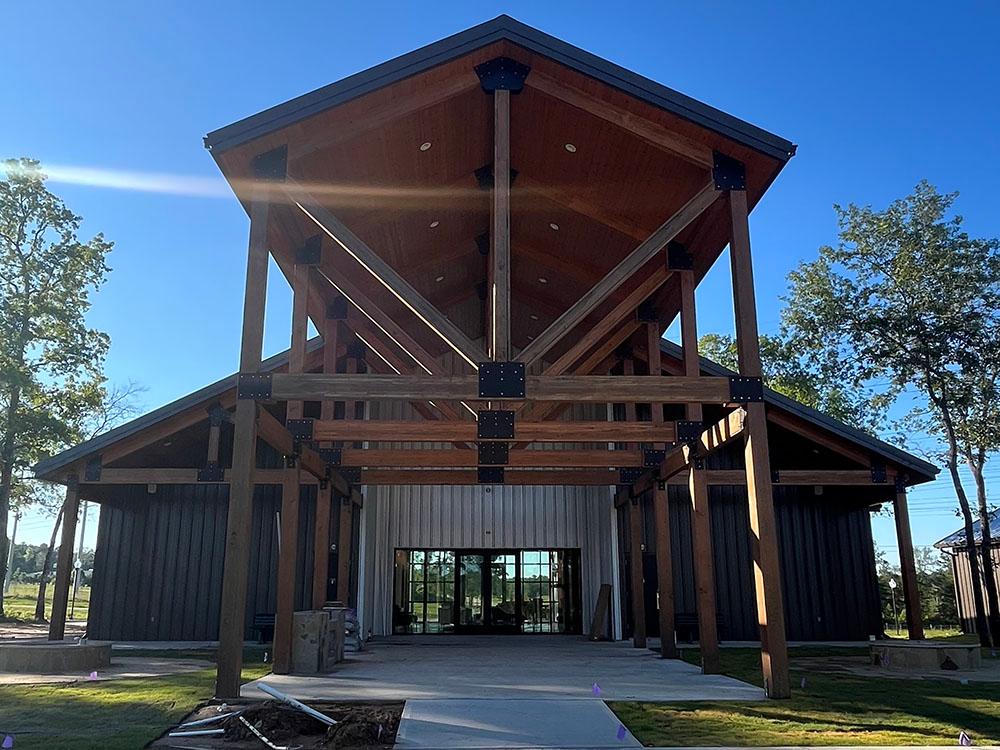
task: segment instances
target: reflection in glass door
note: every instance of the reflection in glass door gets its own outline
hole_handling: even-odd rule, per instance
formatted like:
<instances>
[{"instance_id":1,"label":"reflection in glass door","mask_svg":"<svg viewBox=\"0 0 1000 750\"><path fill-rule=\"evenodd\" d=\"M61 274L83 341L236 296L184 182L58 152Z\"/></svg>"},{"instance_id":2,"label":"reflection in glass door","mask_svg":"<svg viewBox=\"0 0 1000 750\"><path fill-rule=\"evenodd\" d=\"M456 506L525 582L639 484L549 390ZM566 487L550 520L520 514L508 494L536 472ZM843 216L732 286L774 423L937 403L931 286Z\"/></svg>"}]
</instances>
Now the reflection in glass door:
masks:
<instances>
[{"instance_id":1,"label":"reflection in glass door","mask_svg":"<svg viewBox=\"0 0 1000 750\"><path fill-rule=\"evenodd\" d=\"M517 559L514 552L507 553L491 553L490 558L490 606L488 627L495 632L518 632L521 620L518 591Z\"/></svg>"},{"instance_id":2,"label":"reflection in glass door","mask_svg":"<svg viewBox=\"0 0 1000 750\"><path fill-rule=\"evenodd\" d=\"M482 629L486 623L484 617L484 554L460 554L458 558L459 573L458 590L458 627L464 631L473 631Z\"/></svg>"}]
</instances>

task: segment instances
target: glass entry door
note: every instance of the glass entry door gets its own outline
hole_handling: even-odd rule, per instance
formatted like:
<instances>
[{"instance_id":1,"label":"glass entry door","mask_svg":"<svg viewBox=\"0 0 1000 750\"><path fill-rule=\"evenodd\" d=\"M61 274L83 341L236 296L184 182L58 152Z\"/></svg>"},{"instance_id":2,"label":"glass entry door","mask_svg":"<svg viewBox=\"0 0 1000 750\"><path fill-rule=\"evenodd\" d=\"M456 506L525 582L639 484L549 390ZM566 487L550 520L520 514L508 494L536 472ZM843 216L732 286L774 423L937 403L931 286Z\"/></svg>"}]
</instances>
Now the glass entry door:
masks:
<instances>
[{"instance_id":1,"label":"glass entry door","mask_svg":"<svg viewBox=\"0 0 1000 750\"><path fill-rule=\"evenodd\" d=\"M513 552L489 552L476 551L458 553L458 610L457 631L465 633L515 633L520 631L519 583L517 555Z\"/></svg>"}]
</instances>

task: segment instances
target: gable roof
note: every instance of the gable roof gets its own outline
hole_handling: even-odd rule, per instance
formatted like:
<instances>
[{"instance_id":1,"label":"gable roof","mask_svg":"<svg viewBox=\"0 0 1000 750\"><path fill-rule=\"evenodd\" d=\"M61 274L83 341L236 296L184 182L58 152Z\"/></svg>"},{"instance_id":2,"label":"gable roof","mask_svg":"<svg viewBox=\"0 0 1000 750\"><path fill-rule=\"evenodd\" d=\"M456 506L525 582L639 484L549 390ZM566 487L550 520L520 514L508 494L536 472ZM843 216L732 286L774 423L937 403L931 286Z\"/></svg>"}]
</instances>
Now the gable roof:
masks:
<instances>
[{"instance_id":1,"label":"gable roof","mask_svg":"<svg viewBox=\"0 0 1000 750\"><path fill-rule=\"evenodd\" d=\"M949 549L966 545L966 535L963 527L950 534L933 545L940 549ZM989 517L990 521L989 529L991 537L995 545L1000 545L1000 508L993 510ZM981 542L982 538L981 529L981 520L976 520L973 524L973 536L974 540L977 544Z\"/></svg>"},{"instance_id":2,"label":"gable roof","mask_svg":"<svg viewBox=\"0 0 1000 750\"><path fill-rule=\"evenodd\" d=\"M211 132L204 139L205 147L217 154L298 122L318 113L432 68L498 41L508 41L567 66L630 95L779 160L786 161L795 153L795 145L785 139L581 49L505 15L496 18L313 91Z\"/></svg>"}]
</instances>

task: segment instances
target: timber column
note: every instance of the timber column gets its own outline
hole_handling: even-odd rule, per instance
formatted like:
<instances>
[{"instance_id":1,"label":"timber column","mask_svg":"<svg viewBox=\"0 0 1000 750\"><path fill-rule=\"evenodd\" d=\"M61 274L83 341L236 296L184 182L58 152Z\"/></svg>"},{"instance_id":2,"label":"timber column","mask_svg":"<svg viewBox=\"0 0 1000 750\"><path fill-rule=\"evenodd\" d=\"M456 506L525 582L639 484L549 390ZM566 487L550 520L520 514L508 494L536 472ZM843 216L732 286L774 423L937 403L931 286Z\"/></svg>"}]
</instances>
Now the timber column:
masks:
<instances>
[{"instance_id":1,"label":"timber column","mask_svg":"<svg viewBox=\"0 0 1000 750\"><path fill-rule=\"evenodd\" d=\"M745 173L742 163L717 153L713 173L717 190L728 190L731 219L731 258L739 368L742 385L755 391L746 403L745 459L757 607L760 630L762 664L765 692L769 698L790 698L790 685L779 554L767 433L766 415L761 380L762 373L750 247Z\"/></svg>"},{"instance_id":2,"label":"timber column","mask_svg":"<svg viewBox=\"0 0 1000 750\"><path fill-rule=\"evenodd\" d=\"M75 477L68 482L63 508L63 516L61 538L56 567L52 609L50 619L48 639L55 641L64 640L70 578L73 568L74 545L79 509L79 496L78 487Z\"/></svg>"},{"instance_id":3,"label":"timber column","mask_svg":"<svg viewBox=\"0 0 1000 750\"><path fill-rule=\"evenodd\" d=\"M243 653L247 585L252 523L257 431L257 404L250 397L237 400L234 419L234 441L226 533L226 544L221 599L216 690L216 698L234 698L239 696ZM255 182L250 192L250 232L240 358L240 380L259 371L262 359L262 353L268 258L267 244L270 191L270 182L285 179L286 147L281 147L260 155L254 161Z\"/></svg>"},{"instance_id":4,"label":"timber column","mask_svg":"<svg viewBox=\"0 0 1000 750\"><path fill-rule=\"evenodd\" d=\"M896 529L900 561L902 585L907 618L908 637L912 640L923 640L924 636L921 608L908 510L906 488L901 479L897 477L893 511Z\"/></svg>"}]
</instances>

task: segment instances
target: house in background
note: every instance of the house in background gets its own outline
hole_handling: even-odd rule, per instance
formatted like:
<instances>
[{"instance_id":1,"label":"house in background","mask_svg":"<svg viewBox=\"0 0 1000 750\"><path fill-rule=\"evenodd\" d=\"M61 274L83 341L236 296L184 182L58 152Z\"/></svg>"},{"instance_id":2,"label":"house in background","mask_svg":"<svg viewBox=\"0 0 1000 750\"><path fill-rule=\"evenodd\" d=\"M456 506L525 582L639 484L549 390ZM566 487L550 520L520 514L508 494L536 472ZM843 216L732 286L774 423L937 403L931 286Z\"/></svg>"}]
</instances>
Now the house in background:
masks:
<instances>
[{"instance_id":1,"label":"house in background","mask_svg":"<svg viewBox=\"0 0 1000 750\"><path fill-rule=\"evenodd\" d=\"M894 504L911 638L923 637L906 506L906 487L932 479L935 467L762 387L747 216L795 151L790 142L503 16L209 134L205 142L251 218L240 372L36 466L37 477L67 484L67 539L80 496L102 505L90 628L94 638L220 639L217 696L237 696L243 642L257 614L275 614L275 672L288 670L292 611L337 600L356 606L363 631L374 635L555 633L632 638L638 648L659 631L663 657L676 658L675 638L699 638L705 672L718 671L718 639L761 638L764 682L770 697L788 696L786 638L857 639L881 632L869 511L881 502ZM741 371L735 374L697 357L695 286L729 246ZM263 311L269 257L294 290L290 350L261 362ZM50 638L62 638L71 545L63 544ZM662 333L680 316L682 346L662 341ZM321 337L306 341L310 320Z\"/></svg>"},{"instance_id":2,"label":"house in background","mask_svg":"<svg viewBox=\"0 0 1000 750\"><path fill-rule=\"evenodd\" d=\"M966 547L966 533L962 527L933 545L950 556L955 587L957 607L962 630L966 633L973 633L977 632L969 553ZM1000 588L1000 508L990 514L991 554L994 578ZM978 548L982 540L981 523L978 519L973 525L973 533L977 548L976 564L982 577L983 573L983 564ZM983 601L989 615L989 601Z\"/></svg>"}]
</instances>

